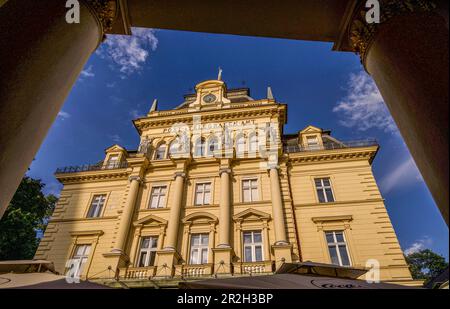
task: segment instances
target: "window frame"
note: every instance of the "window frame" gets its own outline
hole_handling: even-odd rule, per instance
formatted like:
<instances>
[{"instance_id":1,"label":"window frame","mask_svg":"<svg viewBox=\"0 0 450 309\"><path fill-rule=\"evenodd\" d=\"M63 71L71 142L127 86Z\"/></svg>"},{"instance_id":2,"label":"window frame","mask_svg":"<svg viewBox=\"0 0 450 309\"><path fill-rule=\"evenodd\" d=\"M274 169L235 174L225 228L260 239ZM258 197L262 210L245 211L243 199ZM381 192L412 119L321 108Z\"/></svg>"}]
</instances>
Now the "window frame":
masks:
<instances>
[{"instance_id":1,"label":"window frame","mask_svg":"<svg viewBox=\"0 0 450 309\"><path fill-rule=\"evenodd\" d=\"M106 209L106 204L108 196L108 194L106 193L93 193L90 200L87 212L85 217L88 218L101 218L103 215L105 207ZM98 214L95 216L90 214L93 207L97 207L97 209L99 205L97 204L94 206L94 201L97 196L103 196L103 202L100 207L100 209L101 210L97 211L94 210L93 214Z\"/></svg>"},{"instance_id":2,"label":"window frame","mask_svg":"<svg viewBox=\"0 0 450 309\"><path fill-rule=\"evenodd\" d=\"M136 262L137 267L147 267L155 266L156 258L156 253L158 250L158 244L159 238L160 237L151 235L149 236L144 236L140 237L139 250L138 249L137 264ZM143 248L142 246L145 239L149 239L149 247L147 248ZM141 266L142 258L142 253L146 253L145 261L144 262L142 266ZM155 246L151 247L152 243L152 240L156 240ZM153 262L151 266L150 263L152 260L152 254L153 256Z\"/></svg>"},{"instance_id":3,"label":"window frame","mask_svg":"<svg viewBox=\"0 0 450 309\"><path fill-rule=\"evenodd\" d=\"M264 256L264 246L263 231L261 230L248 230L246 231L242 231L242 258L245 263L252 263L263 262L265 257ZM250 247L251 249L251 261L246 260L246 247ZM261 260L256 260L256 247L260 246L261 250ZM251 243L245 243L245 235L250 233L251 237ZM260 235L261 241L259 242L255 242L255 237L253 236L257 233L261 234Z\"/></svg>"},{"instance_id":4,"label":"window frame","mask_svg":"<svg viewBox=\"0 0 450 309\"><path fill-rule=\"evenodd\" d=\"M351 267L352 265L352 261L351 257L348 243L346 235L344 230L328 230L330 231L325 231L324 234L326 245L328 252L331 264L346 267ZM342 260L341 253L338 247L343 245L345 246L345 250L348 259L349 265L343 265ZM339 264L333 264L333 263L330 249L333 245L336 251ZM336 233L338 233L342 234L343 240L343 242L341 242L337 241ZM333 242L329 243L327 238L327 234L332 234L333 236Z\"/></svg>"},{"instance_id":5,"label":"window frame","mask_svg":"<svg viewBox=\"0 0 450 309\"><path fill-rule=\"evenodd\" d=\"M157 146L155 150L153 159L156 160L165 160L167 157L167 153L168 147L167 143L163 142ZM161 158L159 158L159 154L161 154L161 148L164 148L164 153L163 153Z\"/></svg>"},{"instance_id":6,"label":"window frame","mask_svg":"<svg viewBox=\"0 0 450 309\"><path fill-rule=\"evenodd\" d=\"M254 202L261 201L259 186L260 186L260 181L259 177L247 177L249 178L245 178L241 179L241 186L242 202L245 203L249 203ZM244 184L246 181L250 181L250 187L249 185L250 191L250 200L245 200L245 189ZM253 189L257 190L256 191L256 195L257 195L255 199L253 199ZM254 187L251 185L252 180L256 182L256 188L252 188Z\"/></svg>"},{"instance_id":7,"label":"window frame","mask_svg":"<svg viewBox=\"0 0 450 309\"><path fill-rule=\"evenodd\" d=\"M147 209L157 209L166 208L167 198L168 192L168 188L167 184L154 184L156 185L152 185L149 194L149 200L147 205ZM152 207L153 196L154 194L155 189L160 189L162 188L166 189L165 190L164 194L161 194L161 192L157 193L158 200L157 207ZM161 196L165 197L164 198L162 202L161 201Z\"/></svg>"},{"instance_id":8,"label":"window frame","mask_svg":"<svg viewBox=\"0 0 450 309\"><path fill-rule=\"evenodd\" d=\"M209 257L209 253L210 247L209 249L210 234L208 233L192 233L191 235L190 233L189 254L189 264L192 265L203 265L208 264ZM199 245L194 245L193 238L197 236L199 236ZM193 259L194 253L192 251L197 250L196 257L198 262L194 263ZM203 252L206 248L206 261L203 261ZM202 243L203 238L207 239L206 245Z\"/></svg>"},{"instance_id":9,"label":"window frame","mask_svg":"<svg viewBox=\"0 0 450 309\"><path fill-rule=\"evenodd\" d=\"M195 140L193 149L194 151L194 157L198 158L205 157L207 154L207 143L205 138L203 137L199 137ZM198 153L198 149L200 149L200 153Z\"/></svg>"},{"instance_id":10,"label":"window frame","mask_svg":"<svg viewBox=\"0 0 450 309\"><path fill-rule=\"evenodd\" d=\"M196 182L194 186L194 198L193 205L196 206L203 206L212 205L213 195L213 182L211 181L201 181L197 182ZM199 193L202 193L202 203L197 203L197 199L198 189L201 186L203 186L202 192ZM205 186L208 185L209 185L209 202L207 203L205 203L205 194L207 191L205 190Z\"/></svg>"},{"instance_id":11,"label":"window frame","mask_svg":"<svg viewBox=\"0 0 450 309\"><path fill-rule=\"evenodd\" d=\"M72 261L76 260L80 260L81 263L79 265L77 271L74 275L75 278L80 278L83 272L84 268L84 267L89 261L91 251L93 246L89 243L85 243L87 244L76 244L73 250L73 255L72 253L71 259ZM79 247L84 247L83 253L84 254L80 255L77 254L78 250ZM87 254L86 253L86 248L90 248ZM71 264L75 265L75 262Z\"/></svg>"},{"instance_id":12,"label":"window frame","mask_svg":"<svg viewBox=\"0 0 450 309\"><path fill-rule=\"evenodd\" d=\"M313 180L314 185L316 193L318 203L324 204L327 203L334 203L336 200L334 192L332 185L332 182L331 177L314 177ZM327 194L326 189L329 189L331 194L332 200L332 201L329 200ZM319 194L319 190L323 196L324 201L321 201L320 195ZM328 180L329 184L327 187L324 183L324 180ZM316 181L320 179L320 188L319 185L318 187Z\"/></svg>"},{"instance_id":13,"label":"window frame","mask_svg":"<svg viewBox=\"0 0 450 309\"><path fill-rule=\"evenodd\" d=\"M313 150L317 150L321 149L321 144L318 135L309 135L305 136L306 145L308 148L309 149ZM310 139L311 140L314 139L315 141L314 143L310 143Z\"/></svg>"},{"instance_id":14,"label":"window frame","mask_svg":"<svg viewBox=\"0 0 450 309\"><path fill-rule=\"evenodd\" d=\"M235 138L235 145L236 155L239 157L244 156L244 155L247 150L247 143L246 138L244 134L238 134ZM240 145L242 145L242 149L240 149Z\"/></svg>"},{"instance_id":15,"label":"window frame","mask_svg":"<svg viewBox=\"0 0 450 309\"><path fill-rule=\"evenodd\" d=\"M248 152L253 153L259 152L258 151L259 141L258 134L254 133L251 133L248 140Z\"/></svg>"}]
</instances>

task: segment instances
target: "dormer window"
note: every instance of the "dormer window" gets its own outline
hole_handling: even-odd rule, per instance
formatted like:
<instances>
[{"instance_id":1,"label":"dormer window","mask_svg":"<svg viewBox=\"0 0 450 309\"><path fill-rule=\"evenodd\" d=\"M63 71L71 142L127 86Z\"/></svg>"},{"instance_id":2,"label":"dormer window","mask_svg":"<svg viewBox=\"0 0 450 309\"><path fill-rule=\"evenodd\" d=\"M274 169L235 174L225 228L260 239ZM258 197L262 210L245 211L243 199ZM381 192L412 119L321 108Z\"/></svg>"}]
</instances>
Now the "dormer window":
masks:
<instances>
[{"instance_id":1,"label":"dormer window","mask_svg":"<svg viewBox=\"0 0 450 309\"><path fill-rule=\"evenodd\" d=\"M118 166L119 160L119 155L117 154L113 155L110 155L107 162L107 168L114 168Z\"/></svg>"},{"instance_id":2,"label":"dormer window","mask_svg":"<svg viewBox=\"0 0 450 309\"><path fill-rule=\"evenodd\" d=\"M321 148L320 145L318 136L307 136L306 139L307 143L307 147L310 149L316 150Z\"/></svg>"}]
</instances>

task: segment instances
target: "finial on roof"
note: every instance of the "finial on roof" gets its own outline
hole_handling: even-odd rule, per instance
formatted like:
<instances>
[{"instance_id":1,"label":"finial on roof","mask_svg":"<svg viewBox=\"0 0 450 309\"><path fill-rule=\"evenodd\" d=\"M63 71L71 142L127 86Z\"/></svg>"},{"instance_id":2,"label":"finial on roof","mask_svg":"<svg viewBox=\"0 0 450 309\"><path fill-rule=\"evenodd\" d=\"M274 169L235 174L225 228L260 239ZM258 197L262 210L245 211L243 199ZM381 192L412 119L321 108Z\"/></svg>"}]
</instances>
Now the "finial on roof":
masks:
<instances>
[{"instance_id":1,"label":"finial on roof","mask_svg":"<svg viewBox=\"0 0 450 309\"><path fill-rule=\"evenodd\" d=\"M219 66L217 81L218 79L219 81L222 80L222 70Z\"/></svg>"},{"instance_id":2,"label":"finial on roof","mask_svg":"<svg viewBox=\"0 0 450 309\"><path fill-rule=\"evenodd\" d=\"M157 104L158 100L155 98L153 102L151 107L150 112L153 112L157 110Z\"/></svg>"},{"instance_id":3,"label":"finial on roof","mask_svg":"<svg viewBox=\"0 0 450 309\"><path fill-rule=\"evenodd\" d=\"M267 88L267 98L272 100L274 99L271 87L269 85Z\"/></svg>"}]
</instances>

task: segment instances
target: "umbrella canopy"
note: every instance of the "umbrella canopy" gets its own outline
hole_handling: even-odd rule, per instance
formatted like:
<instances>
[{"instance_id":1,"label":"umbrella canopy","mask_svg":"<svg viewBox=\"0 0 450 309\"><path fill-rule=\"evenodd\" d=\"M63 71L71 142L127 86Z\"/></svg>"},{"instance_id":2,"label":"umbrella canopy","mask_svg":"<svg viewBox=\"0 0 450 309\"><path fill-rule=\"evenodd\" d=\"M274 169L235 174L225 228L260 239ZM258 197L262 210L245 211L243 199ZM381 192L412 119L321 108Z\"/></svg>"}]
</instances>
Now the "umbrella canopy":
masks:
<instances>
[{"instance_id":1,"label":"umbrella canopy","mask_svg":"<svg viewBox=\"0 0 450 309\"><path fill-rule=\"evenodd\" d=\"M58 275L48 272L43 272L39 273L24 273L20 274L14 273L10 273L0 274L0 288L5 289L77 289L104 289L109 287L98 284L91 282L85 281L81 281L81 279L79 283L67 283L65 276Z\"/></svg>"},{"instance_id":2,"label":"umbrella canopy","mask_svg":"<svg viewBox=\"0 0 450 309\"><path fill-rule=\"evenodd\" d=\"M365 268L348 267L346 266L341 266L330 264L319 263L308 261L305 262L289 263L282 264L280 268L276 272L277 274L288 273L304 274L325 276L343 278L356 279L365 274L369 270Z\"/></svg>"},{"instance_id":3,"label":"umbrella canopy","mask_svg":"<svg viewBox=\"0 0 450 309\"><path fill-rule=\"evenodd\" d=\"M407 289L411 287L385 283L369 283L366 281L355 279L366 273L369 270L364 268L346 267L329 264L318 263L308 261L296 263L285 263L272 275L264 275L205 280L190 282L183 282L179 284L181 288L196 289Z\"/></svg>"},{"instance_id":4,"label":"umbrella canopy","mask_svg":"<svg viewBox=\"0 0 450 309\"><path fill-rule=\"evenodd\" d=\"M407 289L412 287L401 286L393 284L381 283L368 283L362 280L349 279L314 275L304 275L292 273L279 274L258 276L213 279L191 282L183 282L179 284L180 288L193 289Z\"/></svg>"}]
</instances>

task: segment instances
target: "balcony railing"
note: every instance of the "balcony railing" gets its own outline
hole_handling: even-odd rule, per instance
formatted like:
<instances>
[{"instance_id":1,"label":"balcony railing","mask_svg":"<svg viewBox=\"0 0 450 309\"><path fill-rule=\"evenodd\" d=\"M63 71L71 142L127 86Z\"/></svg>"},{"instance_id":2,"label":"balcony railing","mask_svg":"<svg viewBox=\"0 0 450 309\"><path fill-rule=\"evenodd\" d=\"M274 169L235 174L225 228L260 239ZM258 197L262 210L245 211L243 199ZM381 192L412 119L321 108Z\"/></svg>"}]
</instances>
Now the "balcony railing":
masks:
<instances>
[{"instance_id":1,"label":"balcony railing","mask_svg":"<svg viewBox=\"0 0 450 309\"><path fill-rule=\"evenodd\" d=\"M181 272L182 276L186 278L187 277L188 278L208 276L212 275L213 271L213 265L211 264L192 264L188 265L182 265Z\"/></svg>"},{"instance_id":2,"label":"balcony railing","mask_svg":"<svg viewBox=\"0 0 450 309\"><path fill-rule=\"evenodd\" d=\"M340 143L326 143L322 145L313 146L291 145L284 145L284 152L288 153L305 152L317 151L330 150L338 149L353 148L367 147L374 146L378 146L378 142L374 139L369 139L365 140L345 141L340 141Z\"/></svg>"},{"instance_id":3,"label":"balcony railing","mask_svg":"<svg viewBox=\"0 0 450 309\"><path fill-rule=\"evenodd\" d=\"M147 267L132 267L124 268L120 269L120 277L124 279L129 279L133 280L142 279L147 279L151 278L155 276L156 266L149 266Z\"/></svg>"},{"instance_id":4,"label":"balcony railing","mask_svg":"<svg viewBox=\"0 0 450 309\"><path fill-rule=\"evenodd\" d=\"M110 163L104 164L103 162L101 163L94 164L90 165L70 166L65 167L61 168L58 168L55 173L57 174L66 173L73 173L89 171L95 171L108 170L125 168L128 166L126 161L122 161L124 162Z\"/></svg>"},{"instance_id":5,"label":"balcony railing","mask_svg":"<svg viewBox=\"0 0 450 309\"><path fill-rule=\"evenodd\" d=\"M265 274L270 273L274 271L273 266L273 262L271 261L263 261L259 262L244 262L240 263L239 267L236 269L238 273L250 275L257 274Z\"/></svg>"}]
</instances>

